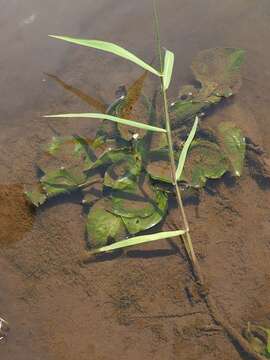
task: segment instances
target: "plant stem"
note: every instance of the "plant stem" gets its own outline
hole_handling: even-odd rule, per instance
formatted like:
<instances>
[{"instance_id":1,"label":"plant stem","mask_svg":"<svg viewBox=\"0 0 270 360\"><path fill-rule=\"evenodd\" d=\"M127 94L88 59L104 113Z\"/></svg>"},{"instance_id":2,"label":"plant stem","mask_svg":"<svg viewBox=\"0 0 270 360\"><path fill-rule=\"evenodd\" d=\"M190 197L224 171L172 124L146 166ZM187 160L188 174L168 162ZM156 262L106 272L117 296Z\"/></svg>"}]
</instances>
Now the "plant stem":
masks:
<instances>
[{"instance_id":1,"label":"plant stem","mask_svg":"<svg viewBox=\"0 0 270 360\"><path fill-rule=\"evenodd\" d=\"M156 1L157 0L153 0L154 18L154 23L155 31L154 31L157 48L157 52L159 57L160 68L161 74L163 70L163 61L161 49L160 43L161 44L160 38L160 34L159 17L158 9Z\"/></svg>"},{"instance_id":2,"label":"plant stem","mask_svg":"<svg viewBox=\"0 0 270 360\"><path fill-rule=\"evenodd\" d=\"M189 230L189 224L185 212L182 199L180 190L177 182L176 175L176 169L174 157L174 153L172 140L172 136L168 108L168 104L167 93L164 87L163 80L162 83L162 90L164 106L165 120L167 133L167 138L171 168L171 172L172 182L175 188L176 196L179 207L178 207L180 215L183 221L185 231L187 232L183 235L183 239L186 250L191 261L193 265L194 270L201 285L205 284L204 283L202 274L193 246Z\"/></svg>"}]
</instances>

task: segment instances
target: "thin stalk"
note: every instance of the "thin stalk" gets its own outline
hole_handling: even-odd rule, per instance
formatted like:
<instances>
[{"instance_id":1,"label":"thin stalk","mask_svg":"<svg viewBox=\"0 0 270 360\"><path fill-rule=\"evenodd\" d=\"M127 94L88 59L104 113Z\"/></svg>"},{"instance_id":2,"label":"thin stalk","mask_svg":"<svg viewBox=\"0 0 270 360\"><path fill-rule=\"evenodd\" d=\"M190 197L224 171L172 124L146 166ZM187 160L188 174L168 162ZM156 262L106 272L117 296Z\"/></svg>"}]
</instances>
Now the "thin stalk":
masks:
<instances>
[{"instance_id":1,"label":"thin stalk","mask_svg":"<svg viewBox=\"0 0 270 360\"><path fill-rule=\"evenodd\" d=\"M171 171L172 181L175 189L178 205L179 214L183 221L186 234L182 237L186 251L193 265L194 270L196 273L199 282L203 285L203 279L199 264L194 251L191 238L189 231L189 226L187 218L185 212L181 195L179 187L177 182L176 175L176 168L174 159L174 155L172 139L172 135L169 116L168 107L167 93L164 87L163 79L161 79L161 88L163 96L165 119L166 127L167 133L166 133L169 151L170 162L171 166ZM159 18L158 9L157 5L156 0L153 1L155 31L157 51L159 56L160 68L160 72L163 73L163 61L161 48L160 31Z\"/></svg>"},{"instance_id":2,"label":"thin stalk","mask_svg":"<svg viewBox=\"0 0 270 360\"><path fill-rule=\"evenodd\" d=\"M167 93L165 89L162 80L162 90L164 106L165 119L167 134L166 132L169 151L170 162L171 166L171 171L172 181L175 188L176 196L179 207L179 214L183 221L185 231L187 232L182 236L184 244L189 257L193 265L194 271L196 272L197 278L201 285L204 283L202 274L193 246L189 230L189 224L185 212L182 199L180 190L177 182L176 175L176 168L175 164L172 137L168 107Z\"/></svg>"},{"instance_id":3,"label":"thin stalk","mask_svg":"<svg viewBox=\"0 0 270 360\"><path fill-rule=\"evenodd\" d=\"M153 0L154 18L154 24L155 30L154 32L155 36L155 40L157 48L157 52L159 57L160 69L161 74L163 70L163 61L161 49L160 43L161 45L160 34L159 15L157 4L157 0Z\"/></svg>"}]
</instances>

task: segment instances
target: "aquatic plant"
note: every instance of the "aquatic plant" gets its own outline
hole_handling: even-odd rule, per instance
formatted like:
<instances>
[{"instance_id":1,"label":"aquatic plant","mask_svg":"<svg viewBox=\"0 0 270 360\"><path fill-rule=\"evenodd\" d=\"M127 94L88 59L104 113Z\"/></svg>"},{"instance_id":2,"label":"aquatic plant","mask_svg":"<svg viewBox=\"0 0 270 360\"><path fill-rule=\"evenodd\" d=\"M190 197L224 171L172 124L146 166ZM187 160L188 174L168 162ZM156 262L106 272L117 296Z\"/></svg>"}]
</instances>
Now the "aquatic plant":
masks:
<instances>
[{"instance_id":1,"label":"aquatic plant","mask_svg":"<svg viewBox=\"0 0 270 360\"><path fill-rule=\"evenodd\" d=\"M245 154L245 140L241 130L229 122L220 123L216 129L204 129L200 120L204 112L221 101L236 94L241 85L240 66L244 59L243 49L226 48L210 49L200 52L191 65L195 78L200 84L199 88L189 85L182 87L176 100L169 104L167 93L173 72L174 54L167 49L163 55L160 44L158 26L157 37L160 68L157 69L118 45L102 41L51 35L53 38L115 54L132 62L143 68L144 72L127 91L123 87L119 89L117 99L108 106L69 87L54 77L57 82L98 110L98 113L75 113L51 115L45 116L49 118L77 118L100 119L102 122L93 141L77 135L70 137L55 137L45 150L45 155L37 164L44 174L35 188L27 192L28 198L37 206L42 205L48 198L78 190L82 191L84 204L91 205L86 224L90 249L86 256L177 236L182 238L194 275L199 292L215 322L221 325L228 335L236 341L242 348L256 359L261 359L260 355L250 347L249 343L221 316L207 287L193 247L188 221L185 212L182 197L186 189L201 189L209 179L218 179L227 172L231 172L232 176L241 176ZM168 208L168 197L173 193L178 201L179 219L179 230L133 236L158 224L165 218ZM163 116L156 116L155 100L141 94L148 71L159 78L164 112ZM134 116L134 109L139 102L148 116ZM98 197L95 190L98 184L100 192ZM158 17L155 11L156 22Z\"/></svg>"},{"instance_id":2,"label":"aquatic plant","mask_svg":"<svg viewBox=\"0 0 270 360\"><path fill-rule=\"evenodd\" d=\"M93 252L100 252L106 250L105 246L123 239L128 235L134 235L155 226L166 217L170 193L176 192L181 218L185 219L181 193L203 187L208 179L218 179L228 171L237 176L241 175L245 152L245 143L242 132L231 123L221 123L217 131L212 133L212 139L206 138L197 132L200 127L199 117L203 108L210 106L209 99L215 97L215 104L226 96L230 96L236 91L235 82L240 83L239 63L243 61L244 51L237 49L214 49L201 52L192 64L197 81L201 78L202 86L198 89L193 89L192 99L189 91L189 99L182 99L188 85L181 89L181 95L169 107L166 93L173 72L174 54L166 49L164 60L164 69L157 70L123 48L110 43L65 37L55 37L59 39L86 46L113 52L140 65L145 71L127 90L122 89L113 104L107 105L70 87L54 76L48 75L67 89L75 94L99 111L99 113L67 114L51 115L46 117L64 118L76 118L83 117L103 120L97 131L95 139L91 140L78 135L69 137L55 137L44 149L44 155L37 164L43 175L36 187L27 192L29 199L37 206L42 205L46 200L56 196L78 190L83 193L83 205L91 205L86 226L90 246ZM165 111L165 122L157 113L153 101L142 93L145 80L149 71L160 77ZM138 121L131 120L133 114L139 102L142 108ZM102 185L102 192L98 198L92 196L93 188ZM212 79L204 80L200 67L212 74ZM220 81L213 77L215 63L218 67ZM207 52L207 61L203 65L199 60ZM186 234L189 224L184 223ZM177 146L176 142L180 139L181 143ZM172 124L175 134L171 129ZM126 244L131 244L130 239ZM122 241L119 246L124 246Z\"/></svg>"}]
</instances>

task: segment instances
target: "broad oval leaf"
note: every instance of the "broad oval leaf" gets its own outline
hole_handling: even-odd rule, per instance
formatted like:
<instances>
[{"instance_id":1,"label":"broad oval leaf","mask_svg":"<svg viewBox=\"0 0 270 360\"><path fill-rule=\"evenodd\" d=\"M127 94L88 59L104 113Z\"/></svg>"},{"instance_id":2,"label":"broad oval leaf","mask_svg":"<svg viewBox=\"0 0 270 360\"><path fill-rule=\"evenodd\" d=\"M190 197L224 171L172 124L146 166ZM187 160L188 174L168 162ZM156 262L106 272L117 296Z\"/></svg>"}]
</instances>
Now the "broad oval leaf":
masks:
<instances>
[{"instance_id":1,"label":"broad oval leaf","mask_svg":"<svg viewBox=\"0 0 270 360\"><path fill-rule=\"evenodd\" d=\"M162 148L164 149L161 149L149 152L146 166L146 170L152 179L168 183L172 183L171 165L169 155L168 149L166 148Z\"/></svg>"},{"instance_id":2,"label":"broad oval leaf","mask_svg":"<svg viewBox=\"0 0 270 360\"><path fill-rule=\"evenodd\" d=\"M38 167L45 173L55 170L60 169L61 167L68 168L66 169L75 167L80 168L82 172L87 169L90 169L96 159L95 153L93 149L90 145L93 141L76 135L77 136L61 137L53 137L50 143L44 147L43 152L41 156L37 162Z\"/></svg>"},{"instance_id":3,"label":"broad oval leaf","mask_svg":"<svg viewBox=\"0 0 270 360\"><path fill-rule=\"evenodd\" d=\"M90 252L90 254L95 254L103 252L105 252L128 247L141 244L170 238L180 236L185 234L185 230L178 230L174 231L163 232L147 235L138 236L123 240L119 241L116 243L96 249Z\"/></svg>"},{"instance_id":4,"label":"broad oval leaf","mask_svg":"<svg viewBox=\"0 0 270 360\"><path fill-rule=\"evenodd\" d=\"M222 152L218 145L212 142L204 140L198 140L192 142L190 149L188 153L186 161L186 165L182 174L181 180L185 181L191 186L198 188L203 187L208 179L217 179L221 177L229 168L227 158Z\"/></svg>"},{"instance_id":5,"label":"broad oval leaf","mask_svg":"<svg viewBox=\"0 0 270 360\"><path fill-rule=\"evenodd\" d=\"M94 204L91 208L89 214L87 218L87 222L86 226L88 237L89 244L91 248L94 248L106 245L108 242L115 241L120 238L125 236L126 232L121 217L115 215L107 211L106 208L107 204L105 203L110 200L102 199Z\"/></svg>"},{"instance_id":6,"label":"broad oval leaf","mask_svg":"<svg viewBox=\"0 0 270 360\"><path fill-rule=\"evenodd\" d=\"M156 194L155 199L153 199L155 202L154 212L149 216L147 217L141 217L139 216L131 218L127 217L122 217L122 219L127 229L130 234L135 234L142 231L146 230L158 224L164 217L166 215L168 203L168 199L167 194L161 191L155 190Z\"/></svg>"},{"instance_id":7,"label":"broad oval leaf","mask_svg":"<svg viewBox=\"0 0 270 360\"><path fill-rule=\"evenodd\" d=\"M240 67L244 60L245 52L243 49L231 48L214 48L201 51L194 60L192 64L192 70L197 80L201 83L204 90L204 96L214 95L228 97L238 92L241 86L241 80Z\"/></svg>"},{"instance_id":8,"label":"broad oval leaf","mask_svg":"<svg viewBox=\"0 0 270 360\"><path fill-rule=\"evenodd\" d=\"M106 114L94 113L77 113L73 114L67 114L47 115L43 117L50 118L93 118L97 119L108 120L125 125L130 126L131 126L149 131L163 132L166 133L166 130L162 128L156 127L150 125L137 122L132 120L124 119L114 116Z\"/></svg>"},{"instance_id":9,"label":"broad oval leaf","mask_svg":"<svg viewBox=\"0 0 270 360\"><path fill-rule=\"evenodd\" d=\"M118 56L126 59L132 62L154 74L160 77L161 76L160 72L155 69L132 53L116 44L108 42L97 40L90 40L84 39L65 36L48 35L51 37L72 43L84 46L93 48L114 54Z\"/></svg>"},{"instance_id":10,"label":"broad oval leaf","mask_svg":"<svg viewBox=\"0 0 270 360\"><path fill-rule=\"evenodd\" d=\"M173 70L174 60L174 53L166 49L164 62L163 79L163 84L165 92L169 87L171 80Z\"/></svg>"},{"instance_id":11,"label":"broad oval leaf","mask_svg":"<svg viewBox=\"0 0 270 360\"><path fill-rule=\"evenodd\" d=\"M155 210L155 193L153 188L150 182L149 177L144 174L141 174L140 178L139 178L135 189L126 191L128 190L120 191L122 190L117 190L112 193L112 207L108 210L119 216L131 218L138 217L138 216L143 218L152 215Z\"/></svg>"},{"instance_id":12,"label":"broad oval leaf","mask_svg":"<svg viewBox=\"0 0 270 360\"><path fill-rule=\"evenodd\" d=\"M241 129L237 128L234 123L230 122L223 122L218 125L219 135L219 141L222 148L224 152L229 160L231 164L232 170L235 176L239 176L242 174L244 163L246 145L245 143L245 139L241 130Z\"/></svg>"},{"instance_id":13,"label":"broad oval leaf","mask_svg":"<svg viewBox=\"0 0 270 360\"><path fill-rule=\"evenodd\" d=\"M137 176L139 175L141 168L140 162L135 160L134 156L127 154L124 158L117 162L111 165L107 170L104 177L104 185L113 189L120 190L131 190L131 191L135 189L137 185Z\"/></svg>"}]
</instances>

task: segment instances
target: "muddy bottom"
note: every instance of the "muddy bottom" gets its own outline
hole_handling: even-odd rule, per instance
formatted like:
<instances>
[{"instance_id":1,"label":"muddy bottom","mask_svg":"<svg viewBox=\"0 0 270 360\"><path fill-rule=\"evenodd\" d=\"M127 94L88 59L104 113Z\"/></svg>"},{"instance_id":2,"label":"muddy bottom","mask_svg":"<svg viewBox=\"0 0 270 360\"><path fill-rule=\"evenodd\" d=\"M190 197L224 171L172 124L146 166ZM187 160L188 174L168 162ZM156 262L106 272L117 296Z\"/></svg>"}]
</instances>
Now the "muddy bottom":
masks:
<instances>
[{"instance_id":1,"label":"muddy bottom","mask_svg":"<svg viewBox=\"0 0 270 360\"><path fill-rule=\"evenodd\" d=\"M11 360L197 360L249 360L212 320L206 308L194 290L191 270L179 239L162 241L131 249L118 256L102 257L98 260L85 263L81 261L86 246L85 235L85 217L78 197L60 198L33 212L23 197L23 188L37 181L35 165L41 154L40 147L57 134L65 136L76 134L92 137L98 124L79 119L75 121L40 120L43 113L89 111L89 107L48 79L42 72L48 72L109 104L113 100L115 91L119 85L130 83L140 75L138 68L112 57L104 57L85 49L52 44L42 38L50 32L99 38L117 42L151 61L154 51L150 2L119 1L117 8L110 0L97 4L82 0L69 7L63 0L54 8L55 2L27 1L25 9L14 7L14 1L4 1L4 16L0 14L0 24L7 32L0 34L0 42L6 50L0 64L1 86L4 92L1 96L0 173L0 316L9 321L10 331L6 339L0 342L0 359ZM270 247L270 182L255 171L253 158L248 158L243 176L236 180L226 175L221 181L209 183L206 190L201 192L199 205L186 204L194 246L209 287L220 311L229 322L241 333L249 321L270 327L270 265L269 261ZM227 105L214 112L205 122L206 127L225 120L234 121L252 141L264 150L268 160L270 151L269 139L270 131L269 121L270 6L268 1L239 0L218 2L211 0L169 1L161 5L163 43L176 53L175 75L170 95L173 99L182 84L192 81L189 65L198 50L218 46L244 47L247 51L247 60L243 70L243 85L239 94ZM172 230L178 220L176 210L173 206L163 228ZM108 20L102 20L105 13Z\"/></svg>"}]
</instances>

